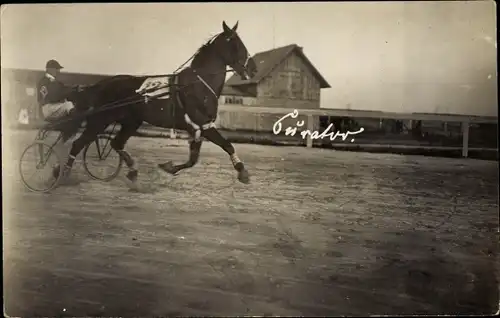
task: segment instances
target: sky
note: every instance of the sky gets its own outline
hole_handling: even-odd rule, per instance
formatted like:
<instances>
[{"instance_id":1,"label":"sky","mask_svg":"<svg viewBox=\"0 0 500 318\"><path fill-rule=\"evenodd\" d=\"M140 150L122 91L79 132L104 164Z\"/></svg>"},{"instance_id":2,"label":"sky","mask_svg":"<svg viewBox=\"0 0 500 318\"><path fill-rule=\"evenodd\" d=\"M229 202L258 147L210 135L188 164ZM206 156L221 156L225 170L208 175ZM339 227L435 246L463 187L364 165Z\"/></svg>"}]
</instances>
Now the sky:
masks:
<instances>
[{"instance_id":1,"label":"sky","mask_svg":"<svg viewBox=\"0 0 500 318\"><path fill-rule=\"evenodd\" d=\"M65 71L104 74L170 74L184 62L209 38L222 30L222 20L231 26L239 22L238 33L251 54L294 43L304 47L304 52L332 87L321 91L321 107L410 112L472 113L486 115L497 115L496 82L496 32L495 7L492 1L458 2L437 1L433 2L400 2L236 3L47 4L5 5L1 6L1 66L12 68L42 69L48 59L55 58L65 67Z\"/></svg>"}]
</instances>

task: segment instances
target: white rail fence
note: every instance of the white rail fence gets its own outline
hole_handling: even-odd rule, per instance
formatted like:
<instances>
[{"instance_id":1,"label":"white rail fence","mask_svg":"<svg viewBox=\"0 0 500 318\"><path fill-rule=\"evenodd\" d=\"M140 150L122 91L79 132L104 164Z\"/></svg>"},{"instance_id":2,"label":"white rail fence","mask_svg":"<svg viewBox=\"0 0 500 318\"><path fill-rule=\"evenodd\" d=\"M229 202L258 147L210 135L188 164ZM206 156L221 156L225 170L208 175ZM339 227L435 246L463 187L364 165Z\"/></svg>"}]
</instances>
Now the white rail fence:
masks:
<instances>
[{"instance_id":1,"label":"white rail fence","mask_svg":"<svg viewBox=\"0 0 500 318\"><path fill-rule=\"evenodd\" d=\"M457 122L461 123L462 135L462 157L468 157L469 150L469 139L470 125L473 124L483 123L498 124L498 117L483 117L475 116L453 115L430 114L414 113L400 113L344 110L332 109L297 109L301 118L305 118L304 128L312 133L317 128L318 116L324 116L358 118L389 119L399 120L430 121L438 121L446 123L451 122ZM219 105L219 112L247 114L269 114L274 115L279 118L294 111L293 109L287 108L266 107L233 105ZM456 149L456 147L430 146L418 146L398 145L393 148L411 148L434 149ZM307 134L306 141L306 146L310 148L313 147L313 138L311 138L311 134ZM170 133L170 138L176 138L177 136L175 131L171 128ZM391 148L391 145L372 145L369 147L387 147ZM288 124L284 124L281 133L283 134ZM358 147L363 145L355 144ZM477 151L483 149L473 149ZM347 142L344 146L348 147Z\"/></svg>"},{"instance_id":2,"label":"white rail fence","mask_svg":"<svg viewBox=\"0 0 500 318\"><path fill-rule=\"evenodd\" d=\"M316 118L320 116L328 116L356 118L362 118L385 119L425 121L461 122L462 132L462 156L467 158L469 150L469 133L471 124L486 123L491 123L498 124L498 117L484 117L474 116L452 115L412 113L399 113L383 112L361 111L342 110L332 109L298 109L299 114L307 117L305 127L308 131L313 132L317 122ZM293 109L286 108L264 107L245 106L235 105L222 105L218 107L220 112L232 112L262 114L273 114L283 116L293 111ZM307 139L306 143L307 147L313 147L313 138L311 138L311 134L307 134ZM447 149L451 149L454 147L424 147L421 148ZM282 134L285 128L286 127L282 127Z\"/></svg>"}]
</instances>

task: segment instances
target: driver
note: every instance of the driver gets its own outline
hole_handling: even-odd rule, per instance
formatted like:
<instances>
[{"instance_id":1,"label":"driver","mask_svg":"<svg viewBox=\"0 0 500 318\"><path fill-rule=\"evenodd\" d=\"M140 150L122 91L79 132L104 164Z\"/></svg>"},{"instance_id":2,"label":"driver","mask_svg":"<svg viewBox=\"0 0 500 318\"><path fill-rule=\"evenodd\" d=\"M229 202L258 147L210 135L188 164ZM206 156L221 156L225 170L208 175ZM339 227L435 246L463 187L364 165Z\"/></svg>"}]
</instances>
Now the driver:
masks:
<instances>
[{"instance_id":1,"label":"driver","mask_svg":"<svg viewBox=\"0 0 500 318\"><path fill-rule=\"evenodd\" d=\"M60 70L63 68L58 61L51 59L46 64L46 72L43 78L39 81L37 86L38 96L38 102L44 118L51 121L61 119L75 113L76 109L74 104L66 99L70 93L74 91L75 87L68 86L59 81ZM64 133L63 141L65 142L77 133L79 127L71 127L70 131ZM80 92L81 88L76 87Z\"/></svg>"}]
</instances>

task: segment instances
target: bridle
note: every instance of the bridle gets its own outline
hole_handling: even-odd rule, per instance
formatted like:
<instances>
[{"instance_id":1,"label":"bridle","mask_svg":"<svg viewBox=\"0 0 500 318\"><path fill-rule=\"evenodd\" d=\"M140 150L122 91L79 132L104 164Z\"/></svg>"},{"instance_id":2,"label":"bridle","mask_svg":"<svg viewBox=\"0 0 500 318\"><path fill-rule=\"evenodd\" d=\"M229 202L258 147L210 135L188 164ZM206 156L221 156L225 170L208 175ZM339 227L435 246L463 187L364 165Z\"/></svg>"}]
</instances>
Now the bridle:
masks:
<instances>
[{"instance_id":1,"label":"bridle","mask_svg":"<svg viewBox=\"0 0 500 318\"><path fill-rule=\"evenodd\" d=\"M235 64L241 67L242 67L243 71L247 74L249 74L248 68L248 64L251 58L251 57L247 52L247 56L245 61L244 64L240 64L242 63L238 61L235 63L233 64Z\"/></svg>"},{"instance_id":2,"label":"bridle","mask_svg":"<svg viewBox=\"0 0 500 318\"><path fill-rule=\"evenodd\" d=\"M251 56L248 52L248 49L247 51L247 55L244 64L243 64L238 60L231 64L235 64L241 67L242 67L243 71L248 74L248 64L251 58ZM230 42L236 35L236 33L234 33L228 37L226 37L225 41ZM221 32L219 35L222 34Z\"/></svg>"},{"instance_id":3,"label":"bridle","mask_svg":"<svg viewBox=\"0 0 500 318\"><path fill-rule=\"evenodd\" d=\"M216 38L217 38L223 34L223 32L222 32L212 36L207 42L203 45L187 60L176 69L173 73L174 75L184 68L185 65L191 61L199 54L202 49L208 46L213 44ZM251 55L250 55L247 50L247 56L245 61L243 65L240 61L238 61L231 63L231 64L240 66L248 75L248 64L251 58ZM234 67L230 65L230 69L223 72L224 73L236 72L234 69ZM228 42L236 35L234 34L224 39ZM224 60L224 63L229 64L228 62ZM211 73L210 75L215 75L215 73ZM217 53L220 55L220 52Z\"/></svg>"}]
</instances>

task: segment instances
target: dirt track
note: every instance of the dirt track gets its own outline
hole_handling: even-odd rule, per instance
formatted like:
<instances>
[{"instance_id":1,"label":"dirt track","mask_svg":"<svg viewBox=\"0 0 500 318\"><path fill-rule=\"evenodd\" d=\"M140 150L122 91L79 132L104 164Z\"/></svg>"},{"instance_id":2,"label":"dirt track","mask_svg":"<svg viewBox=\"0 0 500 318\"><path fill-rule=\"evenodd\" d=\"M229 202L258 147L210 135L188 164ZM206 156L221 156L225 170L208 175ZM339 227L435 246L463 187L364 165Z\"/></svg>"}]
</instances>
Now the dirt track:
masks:
<instances>
[{"instance_id":1,"label":"dirt track","mask_svg":"<svg viewBox=\"0 0 500 318\"><path fill-rule=\"evenodd\" d=\"M168 160L183 161L187 158L187 143L163 139L132 138L127 149L140 160L141 192L129 191L123 173L115 180L105 184L88 179L79 160L69 181L49 194L31 193L24 189L17 175L17 158L20 150L3 143L4 149L11 149L12 156L3 158L4 283L5 311L8 316L44 316L277 315L324 315L493 313L498 307L498 283L494 272L496 268L498 215L498 163L484 161L346 152L317 149L234 145L253 177L250 186L238 183L228 157L212 144L204 143L199 165L174 177L163 175L151 183L155 164ZM34 138L33 132L15 132L9 142L25 146Z\"/></svg>"}]
</instances>

